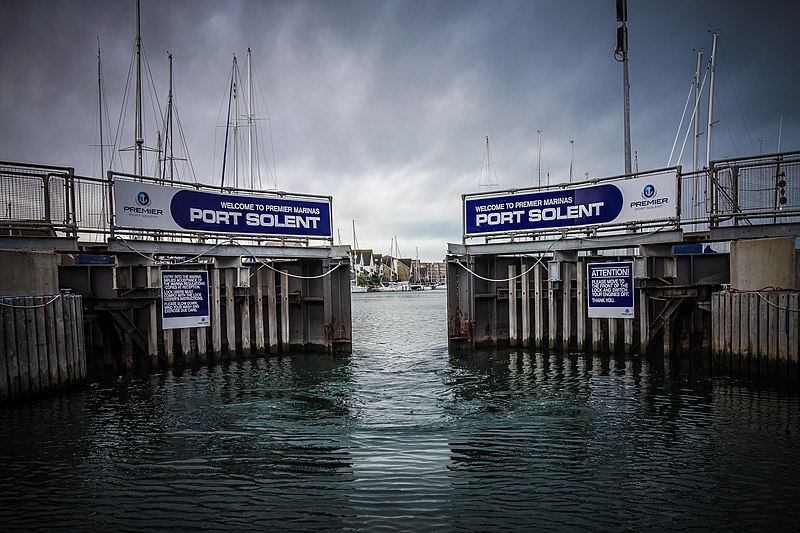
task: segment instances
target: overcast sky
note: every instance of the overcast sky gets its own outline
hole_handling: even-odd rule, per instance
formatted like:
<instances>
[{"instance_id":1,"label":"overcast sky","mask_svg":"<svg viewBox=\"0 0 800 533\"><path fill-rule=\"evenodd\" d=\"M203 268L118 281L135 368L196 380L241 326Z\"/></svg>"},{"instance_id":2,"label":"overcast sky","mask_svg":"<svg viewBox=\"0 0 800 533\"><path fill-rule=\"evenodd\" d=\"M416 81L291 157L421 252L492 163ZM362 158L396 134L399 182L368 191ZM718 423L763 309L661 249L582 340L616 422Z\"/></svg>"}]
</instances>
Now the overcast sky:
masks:
<instances>
[{"instance_id":1,"label":"overcast sky","mask_svg":"<svg viewBox=\"0 0 800 533\"><path fill-rule=\"evenodd\" d=\"M613 59L617 26L615 0L291 1L142 0L142 41L162 109L167 106L168 52L173 53L175 98L190 157L199 182L219 185L232 59L236 54L243 76L247 47L252 48L259 116L267 153L279 190L334 196L334 222L344 244L352 244L352 223L355 219L359 246L387 253L396 234L402 256L442 261L448 242L461 242L461 193L476 192L486 179L486 136L491 146L492 175L502 189L536 185L540 174L554 183L568 181L571 161L575 180L624 174L622 65ZM713 159L800 149L800 3L782 1L629 0L629 27L632 145L640 171L666 167L695 72L696 49L703 49L704 69L710 56L713 30L719 30ZM135 39L135 0L15 1L5 0L0 5L0 159L75 167L77 174L99 176L97 50L99 37L110 130L104 130L104 142L112 142L118 126ZM155 147L158 125L148 97L145 104L145 144ZM133 107L129 105L120 134L121 148L134 144ZM132 154L124 151L115 168L133 171ZM691 169L691 139L680 163ZM262 188L274 187L273 179L262 172Z\"/></svg>"}]
</instances>

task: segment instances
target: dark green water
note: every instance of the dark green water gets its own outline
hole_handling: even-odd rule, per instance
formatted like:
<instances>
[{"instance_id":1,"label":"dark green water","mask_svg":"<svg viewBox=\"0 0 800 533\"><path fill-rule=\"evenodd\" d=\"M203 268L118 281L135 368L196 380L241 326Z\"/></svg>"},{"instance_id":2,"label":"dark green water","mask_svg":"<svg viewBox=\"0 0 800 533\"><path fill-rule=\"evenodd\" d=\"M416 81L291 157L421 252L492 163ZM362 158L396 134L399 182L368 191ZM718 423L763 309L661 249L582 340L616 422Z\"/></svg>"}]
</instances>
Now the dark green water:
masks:
<instances>
[{"instance_id":1,"label":"dark green water","mask_svg":"<svg viewBox=\"0 0 800 533\"><path fill-rule=\"evenodd\" d=\"M458 357L447 355L445 294L434 291L402 294L358 294L353 297L354 353L348 358L306 355L231 363L140 379L120 379L63 395L0 407L0 530L43 529L114 531L208 530L517 531L564 530L634 531L669 530L794 530L800 520L800 406L797 395L684 375L667 365L645 360L506 352Z\"/></svg>"}]
</instances>

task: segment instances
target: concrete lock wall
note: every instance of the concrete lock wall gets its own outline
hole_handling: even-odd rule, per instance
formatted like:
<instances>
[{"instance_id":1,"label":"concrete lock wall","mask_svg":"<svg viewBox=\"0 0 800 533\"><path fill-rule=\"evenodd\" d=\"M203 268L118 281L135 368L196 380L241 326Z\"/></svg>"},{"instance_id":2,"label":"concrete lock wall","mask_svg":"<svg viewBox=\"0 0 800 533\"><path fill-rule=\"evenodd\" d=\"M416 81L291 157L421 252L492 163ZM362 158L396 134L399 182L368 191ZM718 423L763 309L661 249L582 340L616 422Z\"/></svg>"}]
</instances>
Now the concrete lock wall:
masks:
<instances>
[{"instance_id":1,"label":"concrete lock wall","mask_svg":"<svg viewBox=\"0 0 800 533\"><path fill-rule=\"evenodd\" d=\"M763 289L769 287L788 289L797 289L795 237L781 237L764 239L732 241L731 246L731 261L730 282L733 289L750 291Z\"/></svg>"},{"instance_id":2,"label":"concrete lock wall","mask_svg":"<svg viewBox=\"0 0 800 533\"><path fill-rule=\"evenodd\" d=\"M56 254L51 252L17 251L0 251L0 263L3 267L4 273L4 279L0 286L0 295L7 296L42 294L53 294L59 292L58 275L58 260Z\"/></svg>"}]
</instances>

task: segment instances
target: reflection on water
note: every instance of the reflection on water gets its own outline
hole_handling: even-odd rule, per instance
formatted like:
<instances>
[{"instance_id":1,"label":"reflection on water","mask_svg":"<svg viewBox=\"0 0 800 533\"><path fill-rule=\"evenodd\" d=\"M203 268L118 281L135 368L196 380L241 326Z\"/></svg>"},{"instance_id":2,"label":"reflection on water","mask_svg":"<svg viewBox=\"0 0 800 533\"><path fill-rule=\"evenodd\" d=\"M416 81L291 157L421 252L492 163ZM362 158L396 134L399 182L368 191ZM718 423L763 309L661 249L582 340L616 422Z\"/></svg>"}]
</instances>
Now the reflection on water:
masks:
<instances>
[{"instance_id":1,"label":"reflection on water","mask_svg":"<svg viewBox=\"0 0 800 533\"><path fill-rule=\"evenodd\" d=\"M797 441L800 434L800 407L797 394L735 386L728 382L689 375L647 358L616 358L503 351L452 356L447 354L444 292L358 294L353 296L353 356L302 355L223 364L182 373L169 372L143 379L118 379L67 394L0 407L0 529L130 530L197 529L254 530L460 530L667 530L700 529L789 530L800 520Z\"/></svg>"}]
</instances>

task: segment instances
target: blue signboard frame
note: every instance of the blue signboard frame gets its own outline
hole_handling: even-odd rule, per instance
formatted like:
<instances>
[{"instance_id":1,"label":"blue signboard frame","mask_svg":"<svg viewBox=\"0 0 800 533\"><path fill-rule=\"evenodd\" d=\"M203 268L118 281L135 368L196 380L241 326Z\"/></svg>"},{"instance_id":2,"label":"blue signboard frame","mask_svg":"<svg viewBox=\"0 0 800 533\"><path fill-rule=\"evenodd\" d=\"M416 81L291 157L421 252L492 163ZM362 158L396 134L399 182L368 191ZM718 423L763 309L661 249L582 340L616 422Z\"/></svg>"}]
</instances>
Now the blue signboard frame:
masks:
<instances>
[{"instance_id":1,"label":"blue signboard frame","mask_svg":"<svg viewBox=\"0 0 800 533\"><path fill-rule=\"evenodd\" d=\"M566 187L558 189L519 191L515 190L481 195L465 195L464 200L464 237L594 226L611 225L659 220L678 219L678 182L676 174L667 173L642 177L615 179L596 184Z\"/></svg>"},{"instance_id":2,"label":"blue signboard frame","mask_svg":"<svg viewBox=\"0 0 800 533\"><path fill-rule=\"evenodd\" d=\"M243 235L247 234L280 237L332 239L332 205L331 198L291 195L277 197L218 193L156 184L116 179L114 183L114 193L115 225L119 227Z\"/></svg>"},{"instance_id":3,"label":"blue signboard frame","mask_svg":"<svg viewBox=\"0 0 800 533\"><path fill-rule=\"evenodd\" d=\"M634 281L633 273L634 265L631 261L621 262L587 263L587 318L634 318L635 314Z\"/></svg>"},{"instance_id":4,"label":"blue signboard frame","mask_svg":"<svg viewBox=\"0 0 800 533\"><path fill-rule=\"evenodd\" d=\"M162 307L162 329L175 329L195 327L210 327L209 298L208 271L202 270L161 270Z\"/></svg>"}]
</instances>

